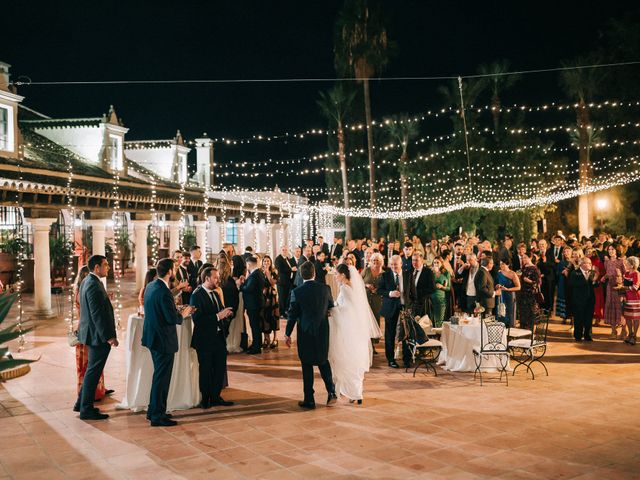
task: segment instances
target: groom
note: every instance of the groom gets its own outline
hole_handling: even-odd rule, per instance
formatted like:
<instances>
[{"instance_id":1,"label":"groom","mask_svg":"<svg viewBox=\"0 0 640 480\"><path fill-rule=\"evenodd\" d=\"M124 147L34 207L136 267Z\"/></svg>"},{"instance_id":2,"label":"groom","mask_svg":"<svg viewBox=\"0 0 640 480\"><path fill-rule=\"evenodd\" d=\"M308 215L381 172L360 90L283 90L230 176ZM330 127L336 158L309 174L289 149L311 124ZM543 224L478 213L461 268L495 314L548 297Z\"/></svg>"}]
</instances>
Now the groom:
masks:
<instances>
[{"instance_id":1,"label":"groom","mask_svg":"<svg viewBox=\"0 0 640 480\"><path fill-rule=\"evenodd\" d=\"M292 290L285 336L286 346L291 347L291 334L297 321L298 323L297 339L298 353L302 366L304 390L304 400L297 403L302 409L314 409L315 405L313 384L314 380L313 366L317 364L328 393L327 405L336 404L337 398L332 378L331 366L328 360L329 336L328 310L334 306L330 290L328 286L314 281L315 277L315 265L308 261L301 265L299 271L304 284Z\"/></svg>"}]
</instances>

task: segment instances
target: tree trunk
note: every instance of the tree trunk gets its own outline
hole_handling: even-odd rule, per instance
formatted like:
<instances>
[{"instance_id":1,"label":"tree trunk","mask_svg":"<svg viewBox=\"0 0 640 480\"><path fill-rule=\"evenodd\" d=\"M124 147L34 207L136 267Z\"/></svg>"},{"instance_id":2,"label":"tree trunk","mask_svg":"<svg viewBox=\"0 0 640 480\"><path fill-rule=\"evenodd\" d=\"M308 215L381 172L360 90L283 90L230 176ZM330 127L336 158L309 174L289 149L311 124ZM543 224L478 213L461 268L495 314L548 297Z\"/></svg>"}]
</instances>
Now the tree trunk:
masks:
<instances>
[{"instance_id":1,"label":"tree trunk","mask_svg":"<svg viewBox=\"0 0 640 480\"><path fill-rule=\"evenodd\" d=\"M407 211L408 189L406 170L407 153L404 150L401 156L399 168L400 172L401 192L401 200L400 205L403 212ZM408 235L407 220L406 218L401 218L401 223L403 235Z\"/></svg>"},{"instance_id":2,"label":"tree trunk","mask_svg":"<svg viewBox=\"0 0 640 480\"><path fill-rule=\"evenodd\" d=\"M341 122L338 122L337 128L338 145L338 149L341 173L343 190L343 200L345 209L349 209L349 201L348 184L346 160L345 149L345 140L343 127ZM352 238L351 231L351 217L345 214L345 242Z\"/></svg>"},{"instance_id":3,"label":"tree trunk","mask_svg":"<svg viewBox=\"0 0 640 480\"><path fill-rule=\"evenodd\" d=\"M589 116L587 106L581 98L579 105L577 115L577 119L579 138L579 186L581 189L587 187L589 175L589 136L588 132L589 122ZM583 192L578 199L578 223L579 237L592 235L592 231L589 207L588 194Z\"/></svg>"},{"instance_id":4,"label":"tree trunk","mask_svg":"<svg viewBox=\"0 0 640 480\"><path fill-rule=\"evenodd\" d=\"M371 121L371 108L369 86L369 82L368 78L363 78L364 93L365 113L367 136L367 145L369 166L370 200L370 208L375 211L376 205L375 176L373 153L373 135ZM378 223L377 218L371 217L371 230L370 235L372 239L377 239L378 231Z\"/></svg>"}]
</instances>

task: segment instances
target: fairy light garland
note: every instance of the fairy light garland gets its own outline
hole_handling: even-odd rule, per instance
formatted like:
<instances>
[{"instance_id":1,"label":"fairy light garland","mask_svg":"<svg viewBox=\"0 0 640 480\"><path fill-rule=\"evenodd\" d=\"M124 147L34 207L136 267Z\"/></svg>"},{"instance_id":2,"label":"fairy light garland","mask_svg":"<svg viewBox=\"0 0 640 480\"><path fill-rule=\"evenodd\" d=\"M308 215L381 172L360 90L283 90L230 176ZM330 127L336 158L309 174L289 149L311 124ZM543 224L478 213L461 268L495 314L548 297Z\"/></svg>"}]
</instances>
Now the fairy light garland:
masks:
<instances>
[{"instance_id":1,"label":"fairy light garland","mask_svg":"<svg viewBox=\"0 0 640 480\"><path fill-rule=\"evenodd\" d=\"M254 252L257 252L258 248L258 222L259 218L258 209L258 204L257 199L255 202L254 200L253 213L253 228L254 232L253 239L253 246Z\"/></svg>"},{"instance_id":2,"label":"fairy light garland","mask_svg":"<svg viewBox=\"0 0 640 480\"><path fill-rule=\"evenodd\" d=\"M67 209L71 219L70 226L65 233L67 236L66 240L70 250L67 260L67 265L65 278L67 291L67 300L69 311L66 319L68 326L68 333L72 333L74 329L75 311L73 285L74 280L73 261L74 255L75 233L76 207L73 198L74 191L72 183L74 174L72 161L70 157L67 157Z\"/></svg>"},{"instance_id":3,"label":"fairy light garland","mask_svg":"<svg viewBox=\"0 0 640 480\"><path fill-rule=\"evenodd\" d=\"M226 223L227 219L226 208L224 197L220 205L221 215L221 222L219 231L220 245L222 246L226 241Z\"/></svg>"},{"instance_id":4,"label":"fairy light garland","mask_svg":"<svg viewBox=\"0 0 640 480\"><path fill-rule=\"evenodd\" d=\"M244 204L245 206L244 196L241 196L240 204L239 219L238 243L239 249L244 249L245 245L245 217Z\"/></svg>"},{"instance_id":5,"label":"fairy light garland","mask_svg":"<svg viewBox=\"0 0 640 480\"><path fill-rule=\"evenodd\" d=\"M119 188L120 178L120 174L118 169L114 167L113 172L112 203L113 202L112 210L113 232L114 236L113 251L114 281L115 285L114 305L114 313L117 329L121 330L121 311L122 307L121 298L121 280L122 274L120 262L121 254L119 244L123 234L122 229L122 221L120 211L120 193Z\"/></svg>"},{"instance_id":6,"label":"fairy light garland","mask_svg":"<svg viewBox=\"0 0 640 480\"><path fill-rule=\"evenodd\" d=\"M267 244L266 249L268 255L271 255L273 251L273 245L271 217L271 205L270 201L267 201L266 208L266 229L267 227L266 236L266 242Z\"/></svg>"},{"instance_id":7,"label":"fairy light garland","mask_svg":"<svg viewBox=\"0 0 640 480\"><path fill-rule=\"evenodd\" d=\"M159 237L160 233L158 217L155 206L157 195L156 187L157 185L155 175L150 175L151 185L151 200L150 204L151 220L151 227L150 229L152 238L151 257L152 264L155 266L158 262L159 248Z\"/></svg>"},{"instance_id":8,"label":"fairy light garland","mask_svg":"<svg viewBox=\"0 0 640 480\"><path fill-rule=\"evenodd\" d=\"M209 222L209 194L210 188L205 184L203 195L203 213L205 225L205 230L204 241L203 245L199 245L201 248L205 256L205 261L207 256L208 248Z\"/></svg>"},{"instance_id":9,"label":"fairy light garland","mask_svg":"<svg viewBox=\"0 0 640 480\"><path fill-rule=\"evenodd\" d=\"M25 251L24 234L24 215L22 215L22 220L17 223L17 230L16 234L21 241L19 241L17 259L16 281L14 287L16 295L17 309L17 316L16 323L19 334L18 339L18 352L22 351L26 343L26 340L23 333L22 323L23 317L23 304L22 291L24 282L22 276L24 264ZM23 212L20 204L21 200L21 191L23 179L22 170L22 166L20 161L24 155L24 149L23 145L19 145L18 166L18 186L16 194L15 205L16 219L20 211Z\"/></svg>"}]
</instances>

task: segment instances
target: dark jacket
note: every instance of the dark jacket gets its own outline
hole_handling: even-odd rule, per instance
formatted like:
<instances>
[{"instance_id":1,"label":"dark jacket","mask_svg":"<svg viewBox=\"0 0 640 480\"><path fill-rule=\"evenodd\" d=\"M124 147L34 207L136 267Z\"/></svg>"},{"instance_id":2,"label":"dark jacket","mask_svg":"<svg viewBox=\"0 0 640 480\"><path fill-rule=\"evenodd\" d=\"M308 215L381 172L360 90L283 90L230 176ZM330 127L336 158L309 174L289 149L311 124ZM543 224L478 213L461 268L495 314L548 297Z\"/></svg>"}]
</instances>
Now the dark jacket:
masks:
<instances>
[{"instance_id":1,"label":"dark jacket","mask_svg":"<svg viewBox=\"0 0 640 480\"><path fill-rule=\"evenodd\" d=\"M147 285L144 294L144 322L142 340L142 345L152 350L164 353L174 353L178 351L178 342L177 338L176 325L182 324L183 318L177 309L173 298L170 291L162 279L157 279Z\"/></svg>"},{"instance_id":2,"label":"dark jacket","mask_svg":"<svg viewBox=\"0 0 640 480\"><path fill-rule=\"evenodd\" d=\"M396 290L395 273L389 269L382 274L378 283L377 293L382 297L382 305L380 311L380 315L385 318L391 318L401 307L401 298L389 297L389 292ZM400 276L403 283L403 294L406 306L410 305L410 274L407 272L403 272Z\"/></svg>"},{"instance_id":3,"label":"dark jacket","mask_svg":"<svg viewBox=\"0 0 640 480\"><path fill-rule=\"evenodd\" d=\"M320 283L325 284L326 282L326 275L327 271L324 268L326 264L316 260L315 262L314 260L315 274L315 280Z\"/></svg>"},{"instance_id":4,"label":"dark jacket","mask_svg":"<svg viewBox=\"0 0 640 480\"><path fill-rule=\"evenodd\" d=\"M593 311L595 304L595 299L594 284L592 280L588 281L585 279L581 269L576 269L571 271L568 277L568 282L571 294L569 301L572 312L581 311Z\"/></svg>"},{"instance_id":5,"label":"dark jacket","mask_svg":"<svg viewBox=\"0 0 640 480\"><path fill-rule=\"evenodd\" d=\"M324 243L321 246L321 251L324 252L326 257L328 258L330 253L329 243L328 245L326 242L322 242Z\"/></svg>"},{"instance_id":6,"label":"dark jacket","mask_svg":"<svg viewBox=\"0 0 640 480\"><path fill-rule=\"evenodd\" d=\"M329 333L328 312L334 305L329 286L313 281L306 281L301 286L296 288L292 291L286 331L286 336L290 336L297 322L297 342L299 358L303 364L322 365L328 361Z\"/></svg>"},{"instance_id":7,"label":"dark jacket","mask_svg":"<svg viewBox=\"0 0 640 480\"><path fill-rule=\"evenodd\" d=\"M490 272L483 267L480 267L474 279L476 290L477 301L484 307L486 311L495 307L495 298L494 293L495 291L493 278Z\"/></svg>"},{"instance_id":8,"label":"dark jacket","mask_svg":"<svg viewBox=\"0 0 640 480\"><path fill-rule=\"evenodd\" d=\"M234 313L234 317L239 305L239 291L237 286L233 277L228 277L226 281L221 285L223 296L223 302L225 307L231 307Z\"/></svg>"},{"instance_id":9,"label":"dark jacket","mask_svg":"<svg viewBox=\"0 0 640 480\"><path fill-rule=\"evenodd\" d=\"M100 279L95 274L89 274L81 283L79 295L80 299L80 320L78 332L78 339L81 344L95 346L106 344L108 340L116 338L116 332L113 308L106 291Z\"/></svg>"},{"instance_id":10,"label":"dark jacket","mask_svg":"<svg viewBox=\"0 0 640 480\"><path fill-rule=\"evenodd\" d=\"M411 307L415 315L423 315L429 311L429 304L431 296L435 291L435 281L433 271L425 265L423 265L416 287L413 287L413 270L409 274L409 296Z\"/></svg>"},{"instance_id":11,"label":"dark jacket","mask_svg":"<svg viewBox=\"0 0 640 480\"><path fill-rule=\"evenodd\" d=\"M263 290L265 281L264 276L260 269L256 269L250 274L240 288L240 290L243 294L244 306L246 310L254 310L252 311L260 310L264 305L264 299Z\"/></svg>"},{"instance_id":12,"label":"dark jacket","mask_svg":"<svg viewBox=\"0 0 640 480\"><path fill-rule=\"evenodd\" d=\"M193 293L190 300L190 304L196 307L196 311L192 315L194 327L191 343L191 347L197 350L204 351L213 351L218 342L214 342L216 335L225 338L228 331L228 322L224 321L220 321L216 318L216 314L223 309L224 305L219 296L215 293L218 303L218 307L203 287L199 286Z\"/></svg>"},{"instance_id":13,"label":"dark jacket","mask_svg":"<svg viewBox=\"0 0 640 480\"><path fill-rule=\"evenodd\" d=\"M341 244L334 244L336 243L332 244L330 248L329 257L334 257L339 258L342 256L343 250L343 245Z\"/></svg>"},{"instance_id":14,"label":"dark jacket","mask_svg":"<svg viewBox=\"0 0 640 480\"><path fill-rule=\"evenodd\" d=\"M293 283L294 272L292 271L292 267L295 266L295 262L293 258L286 258L280 253L275 260L274 265L278 272L278 285L285 286L291 286Z\"/></svg>"},{"instance_id":15,"label":"dark jacket","mask_svg":"<svg viewBox=\"0 0 640 480\"><path fill-rule=\"evenodd\" d=\"M189 273L188 268L180 264L176 271L176 281L181 282L187 281L193 289L192 280ZM182 305L188 305L191 293L191 292L182 291L181 294Z\"/></svg>"},{"instance_id":16,"label":"dark jacket","mask_svg":"<svg viewBox=\"0 0 640 480\"><path fill-rule=\"evenodd\" d=\"M298 260L297 267L297 271L295 275L294 282L295 286L299 286L303 284L303 280L301 276L301 272L300 268L302 264L310 260L305 256L303 255L302 254ZM312 261L314 261L313 256L311 260Z\"/></svg>"},{"instance_id":17,"label":"dark jacket","mask_svg":"<svg viewBox=\"0 0 640 480\"><path fill-rule=\"evenodd\" d=\"M233 266L232 276L235 278L239 278L241 276L246 274L246 263L243 257L239 255L234 255L231 259Z\"/></svg>"}]
</instances>

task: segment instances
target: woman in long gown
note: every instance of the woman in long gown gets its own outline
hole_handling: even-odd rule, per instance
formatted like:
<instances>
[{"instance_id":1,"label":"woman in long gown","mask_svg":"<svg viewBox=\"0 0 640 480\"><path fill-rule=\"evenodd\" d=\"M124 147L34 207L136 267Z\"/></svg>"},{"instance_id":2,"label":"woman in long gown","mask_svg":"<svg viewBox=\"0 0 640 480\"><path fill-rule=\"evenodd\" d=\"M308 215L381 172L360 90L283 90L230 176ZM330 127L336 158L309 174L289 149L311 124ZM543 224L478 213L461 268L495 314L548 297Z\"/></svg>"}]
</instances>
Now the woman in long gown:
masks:
<instances>
[{"instance_id":1,"label":"woman in long gown","mask_svg":"<svg viewBox=\"0 0 640 480\"><path fill-rule=\"evenodd\" d=\"M623 259L618 258L618 250L611 244L607 249L608 258L605 257L604 265L606 285L606 297L604 309L604 319L606 324L611 326L611 339L619 339L624 340L625 336L625 327L622 323L622 306L620 296L620 289L622 282L621 278L626 270ZM617 328L622 325L620 337L617 336Z\"/></svg>"},{"instance_id":2,"label":"woman in long gown","mask_svg":"<svg viewBox=\"0 0 640 480\"><path fill-rule=\"evenodd\" d=\"M594 288L595 297L594 316L594 322L593 326L599 326L604 316L604 292L603 287L599 282ZM598 255L596 250L593 248L589 248L585 253L591 260L592 266L596 273L598 279L603 278L604 274L604 266Z\"/></svg>"},{"instance_id":3,"label":"woman in long gown","mask_svg":"<svg viewBox=\"0 0 640 480\"><path fill-rule=\"evenodd\" d=\"M501 286L499 300L501 302L505 304L505 317L499 316L496 318L508 327L515 327L515 318L516 311L515 292L520 291L521 287L519 277L515 272L511 270L507 258L506 261L500 261L500 268L497 275L497 284Z\"/></svg>"},{"instance_id":4,"label":"woman in long gown","mask_svg":"<svg viewBox=\"0 0 640 480\"><path fill-rule=\"evenodd\" d=\"M525 253L522 257L521 291L517 298L517 307L519 312L520 324L520 328L533 329L535 322L535 318L538 313L539 309L535 296L535 294L540 287L541 281L540 273L538 269L532 262L530 257Z\"/></svg>"},{"instance_id":5,"label":"woman in long gown","mask_svg":"<svg viewBox=\"0 0 640 480\"><path fill-rule=\"evenodd\" d=\"M370 263L362 272L362 276L366 289L368 302L378 326L380 321L380 310L382 302L382 298L377 293L377 286L380 278L384 272L383 266L384 260L383 256L379 252L371 254ZM377 343L379 339L372 339L372 343ZM373 346L373 354L378 354Z\"/></svg>"},{"instance_id":6,"label":"woman in long gown","mask_svg":"<svg viewBox=\"0 0 640 480\"><path fill-rule=\"evenodd\" d=\"M341 264L336 267L336 279L340 285L340 292L331 313L330 322L329 359L332 370L336 393L345 396L352 402L362 403L364 375L368 372L372 362L372 349L371 338L381 338L381 333L368 303L364 283L355 267Z\"/></svg>"},{"instance_id":7,"label":"woman in long gown","mask_svg":"<svg viewBox=\"0 0 640 480\"><path fill-rule=\"evenodd\" d=\"M566 272L570 263L571 252L571 248L567 247L562 250L562 257L559 263L556 264L556 269L555 273L557 280L557 289L556 308L555 312L557 316L561 318L564 324L568 316L568 309L567 286L568 282Z\"/></svg>"},{"instance_id":8,"label":"woman in long gown","mask_svg":"<svg viewBox=\"0 0 640 480\"><path fill-rule=\"evenodd\" d=\"M262 272L265 279L263 291L264 300L263 315L263 329L264 339L262 348L276 348L278 345L277 332L280 328L279 323L280 316L277 289L278 272L274 268L270 255L265 255L262 260Z\"/></svg>"},{"instance_id":9,"label":"woman in long gown","mask_svg":"<svg viewBox=\"0 0 640 480\"><path fill-rule=\"evenodd\" d=\"M441 327L444 320L447 307L447 294L451 287L451 282L449 272L442 266L442 258L438 256L432 261L432 270L434 274L435 288L437 289L431 294L432 314L432 319L434 327Z\"/></svg>"},{"instance_id":10,"label":"woman in long gown","mask_svg":"<svg viewBox=\"0 0 640 480\"><path fill-rule=\"evenodd\" d=\"M229 325L229 332L226 341L227 349L228 353L239 353L243 351L240 345L242 332L244 327L244 311L241 293L239 292L236 280L233 276L232 262L227 256L218 258L218 267L220 278L220 283L223 295L223 301L225 305L233 308L234 316Z\"/></svg>"}]
</instances>

